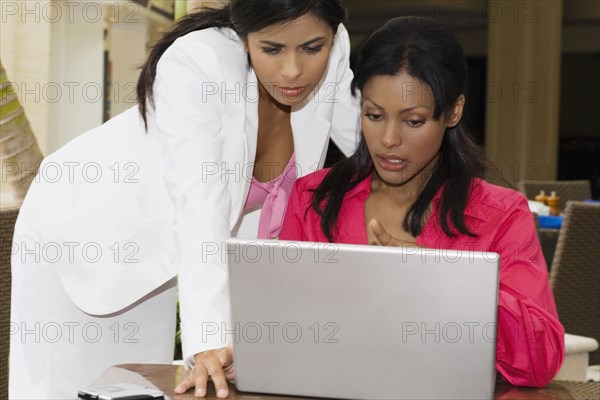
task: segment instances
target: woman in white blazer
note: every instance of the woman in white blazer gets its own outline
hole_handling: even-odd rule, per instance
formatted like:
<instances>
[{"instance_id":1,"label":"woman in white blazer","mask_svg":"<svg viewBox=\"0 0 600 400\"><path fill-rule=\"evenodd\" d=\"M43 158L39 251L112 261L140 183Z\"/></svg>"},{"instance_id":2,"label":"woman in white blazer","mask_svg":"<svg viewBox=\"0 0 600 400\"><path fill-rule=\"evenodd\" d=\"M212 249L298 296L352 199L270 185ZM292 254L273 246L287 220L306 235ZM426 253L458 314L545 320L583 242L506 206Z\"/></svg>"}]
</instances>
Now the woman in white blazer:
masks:
<instances>
[{"instance_id":1,"label":"woman in white blazer","mask_svg":"<svg viewBox=\"0 0 600 400\"><path fill-rule=\"evenodd\" d=\"M186 17L159 41L141 72L138 88L138 105L72 141L45 159L19 213L13 245L10 377L10 398L71 398L109 366L121 363L168 363L172 361L177 288L179 293L184 358L197 363L191 375L177 388L180 392L196 385L196 395L205 395L207 377L210 371L221 398L228 394L222 367L230 353L222 347L231 340L227 272L222 244L232 235L256 237L259 212L243 211L253 177L258 181L269 181L281 174L293 153L297 178L322 167L330 136L347 156L356 148L359 104L350 94L349 39L342 22L345 12L339 0L234 0L223 10L204 10Z\"/></svg>"}]
</instances>

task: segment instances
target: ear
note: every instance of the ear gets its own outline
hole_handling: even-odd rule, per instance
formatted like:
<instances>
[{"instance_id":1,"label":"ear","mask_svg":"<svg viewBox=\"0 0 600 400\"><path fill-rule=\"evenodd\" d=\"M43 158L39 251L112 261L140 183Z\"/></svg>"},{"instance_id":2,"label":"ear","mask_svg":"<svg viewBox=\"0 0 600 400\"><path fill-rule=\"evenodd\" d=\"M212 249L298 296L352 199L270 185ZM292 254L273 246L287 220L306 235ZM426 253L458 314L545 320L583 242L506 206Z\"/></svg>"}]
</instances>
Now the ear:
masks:
<instances>
[{"instance_id":1,"label":"ear","mask_svg":"<svg viewBox=\"0 0 600 400\"><path fill-rule=\"evenodd\" d=\"M463 112L465 103L465 99L464 95L461 94L455 103L453 111L448 121L448 127L452 128L456 126L460 121L462 117Z\"/></svg>"},{"instance_id":2,"label":"ear","mask_svg":"<svg viewBox=\"0 0 600 400\"><path fill-rule=\"evenodd\" d=\"M242 39L243 43L244 49L246 53L250 53L249 52L248 40L246 39Z\"/></svg>"}]
</instances>

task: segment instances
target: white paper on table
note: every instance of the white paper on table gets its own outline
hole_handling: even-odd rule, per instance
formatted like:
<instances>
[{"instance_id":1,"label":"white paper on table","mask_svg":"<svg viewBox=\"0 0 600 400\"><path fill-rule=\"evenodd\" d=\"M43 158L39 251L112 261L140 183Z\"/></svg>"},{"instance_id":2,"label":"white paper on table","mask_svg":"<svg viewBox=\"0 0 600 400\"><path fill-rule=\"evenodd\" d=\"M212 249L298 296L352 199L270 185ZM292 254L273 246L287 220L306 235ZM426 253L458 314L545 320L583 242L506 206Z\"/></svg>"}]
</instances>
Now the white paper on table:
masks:
<instances>
[{"instance_id":1,"label":"white paper on table","mask_svg":"<svg viewBox=\"0 0 600 400\"><path fill-rule=\"evenodd\" d=\"M549 216L550 212L550 207L545 205L541 202L528 200L528 205L531 212L535 212L539 215L545 216Z\"/></svg>"}]
</instances>

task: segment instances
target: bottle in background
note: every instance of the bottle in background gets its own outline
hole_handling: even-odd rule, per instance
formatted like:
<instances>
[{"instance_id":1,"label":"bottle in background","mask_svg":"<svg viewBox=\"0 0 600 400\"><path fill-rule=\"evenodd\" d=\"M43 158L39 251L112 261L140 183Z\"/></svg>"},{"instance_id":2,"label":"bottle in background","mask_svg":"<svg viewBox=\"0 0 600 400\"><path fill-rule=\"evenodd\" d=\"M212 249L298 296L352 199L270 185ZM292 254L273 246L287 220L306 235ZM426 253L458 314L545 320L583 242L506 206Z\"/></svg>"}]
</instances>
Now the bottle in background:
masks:
<instances>
[{"instance_id":1,"label":"bottle in background","mask_svg":"<svg viewBox=\"0 0 600 400\"><path fill-rule=\"evenodd\" d=\"M559 215L559 211L558 207L560 199L559 196L557 196L555 191L552 191L550 196L546 198L547 204L550 208L550 215L553 216L557 216Z\"/></svg>"},{"instance_id":2,"label":"bottle in background","mask_svg":"<svg viewBox=\"0 0 600 400\"><path fill-rule=\"evenodd\" d=\"M541 190L539 194L535 196L534 200L546 205L548 205L547 202L548 196L546 195L544 190Z\"/></svg>"}]
</instances>

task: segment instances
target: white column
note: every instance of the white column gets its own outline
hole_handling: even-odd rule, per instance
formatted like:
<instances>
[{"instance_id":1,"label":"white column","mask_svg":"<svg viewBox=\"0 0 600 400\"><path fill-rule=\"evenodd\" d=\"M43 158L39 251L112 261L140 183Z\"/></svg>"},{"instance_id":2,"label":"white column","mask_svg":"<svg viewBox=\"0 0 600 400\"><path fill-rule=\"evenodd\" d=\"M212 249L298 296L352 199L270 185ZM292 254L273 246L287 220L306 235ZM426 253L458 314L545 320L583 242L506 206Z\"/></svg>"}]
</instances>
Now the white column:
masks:
<instances>
[{"instance_id":1,"label":"white column","mask_svg":"<svg viewBox=\"0 0 600 400\"><path fill-rule=\"evenodd\" d=\"M60 0L54 2L59 5L63 13L59 21L51 24L51 51L49 60L50 84L62 89L59 101L55 100L51 85L45 95L48 106L48 145L50 151L58 148L82 133L101 124L103 120L102 112L104 91L103 84L104 79L103 54L104 49L103 24L105 9L100 1L71 2L70 9L67 2Z\"/></svg>"}]
</instances>

